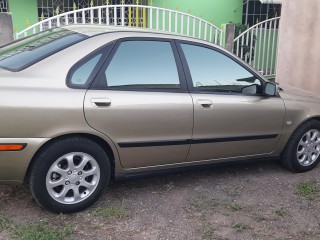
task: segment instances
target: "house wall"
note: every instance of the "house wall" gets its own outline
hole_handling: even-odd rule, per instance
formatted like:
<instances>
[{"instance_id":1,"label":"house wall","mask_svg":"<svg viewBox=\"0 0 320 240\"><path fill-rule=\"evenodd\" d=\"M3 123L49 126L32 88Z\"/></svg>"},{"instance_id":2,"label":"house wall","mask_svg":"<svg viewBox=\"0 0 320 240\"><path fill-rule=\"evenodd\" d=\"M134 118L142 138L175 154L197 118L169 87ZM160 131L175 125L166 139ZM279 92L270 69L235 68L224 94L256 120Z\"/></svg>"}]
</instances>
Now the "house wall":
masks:
<instances>
[{"instance_id":1,"label":"house wall","mask_svg":"<svg viewBox=\"0 0 320 240\"><path fill-rule=\"evenodd\" d=\"M161 0L153 0L151 5L158 7L162 7L170 9L177 10L182 12L189 13L189 9L191 15L194 15L200 17L201 15L203 19L213 23L215 25L220 28L221 24L230 22L237 23L241 23L242 21L243 0L196 0L198 1L192 0L187 1L185 0L169 0L165 1ZM149 5L151 4L151 0L149 0Z\"/></svg>"},{"instance_id":2,"label":"house wall","mask_svg":"<svg viewBox=\"0 0 320 240\"><path fill-rule=\"evenodd\" d=\"M17 32L27 28L28 24L33 25L33 24L38 22L37 4L37 0L8 0L9 10L12 15L13 24L13 28L14 32Z\"/></svg>"},{"instance_id":3,"label":"house wall","mask_svg":"<svg viewBox=\"0 0 320 240\"><path fill-rule=\"evenodd\" d=\"M315 0L295 1L287 0L284 1L280 26L278 57L277 76L276 81L281 84L288 85L301 89L320 94L320 46L319 42L320 38L320 0Z\"/></svg>"}]
</instances>

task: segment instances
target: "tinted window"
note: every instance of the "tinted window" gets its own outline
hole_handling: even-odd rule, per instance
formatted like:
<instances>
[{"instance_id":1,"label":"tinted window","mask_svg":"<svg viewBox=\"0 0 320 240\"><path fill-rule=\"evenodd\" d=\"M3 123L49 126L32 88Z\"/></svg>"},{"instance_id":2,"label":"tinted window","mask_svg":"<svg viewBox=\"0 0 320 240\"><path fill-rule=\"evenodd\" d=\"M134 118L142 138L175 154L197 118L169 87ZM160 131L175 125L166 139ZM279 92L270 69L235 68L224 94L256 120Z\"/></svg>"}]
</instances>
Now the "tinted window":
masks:
<instances>
[{"instance_id":1,"label":"tinted window","mask_svg":"<svg viewBox=\"0 0 320 240\"><path fill-rule=\"evenodd\" d=\"M68 30L64 29L54 29L33 36L28 38L21 41L15 42L0 49L0 67L7 69L16 71L22 69L31 65L34 63L59 51L78 42L87 38L85 35Z\"/></svg>"},{"instance_id":2,"label":"tinted window","mask_svg":"<svg viewBox=\"0 0 320 240\"><path fill-rule=\"evenodd\" d=\"M113 87L122 88L180 88L178 73L174 56L170 42L144 41L127 41L121 43L108 67L105 72L105 75L108 87L113 88Z\"/></svg>"},{"instance_id":3,"label":"tinted window","mask_svg":"<svg viewBox=\"0 0 320 240\"><path fill-rule=\"evenodd\" d=\"M84 85L88 82L89 78L92 73L98 62L101 58L102 54L101 53L97 55L88 60L88 61L81 65L75 70L71 76L71 83L74 85Z\"/></svg>"},{"instance_id":4,"label":"tinted window","mask_svg":"<svg viewBox=\"0 0 320 240\"><path fill-rule=\"evenodd\" d=\"M247 70L230 58L218 52L208 48L186 44L182 44L182 48L186 58L190 70L194 88L200 91L227 92L232 92L248 94L253 94L260 93L261 89L261 82Z\"/></svg>"}]
</instances>

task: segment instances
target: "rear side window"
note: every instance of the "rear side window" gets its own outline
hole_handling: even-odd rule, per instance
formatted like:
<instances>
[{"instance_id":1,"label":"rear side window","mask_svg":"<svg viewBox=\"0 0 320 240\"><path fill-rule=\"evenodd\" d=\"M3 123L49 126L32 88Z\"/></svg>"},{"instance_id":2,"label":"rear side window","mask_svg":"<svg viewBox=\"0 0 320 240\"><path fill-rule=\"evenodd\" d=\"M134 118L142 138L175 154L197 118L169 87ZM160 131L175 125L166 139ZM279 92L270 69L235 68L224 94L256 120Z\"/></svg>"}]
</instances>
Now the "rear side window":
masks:
<instances>
[{"instance_id":1,"label":"rear side window","mask_svg":"<svg viewBox=\"0 0 320 240\"><path fill-rule=\"evenodd\" d=\"M101 58L102 57L102 53L100 53L90 59L78 68L75 70L70 79L72 85L80 86L82 85L86 85L89 79L89 78L97 64Z\"/></svg>"},{"instance_id":2,"label":"rear side window","mask_svg":"<svg viewBox=\"0 0 320 240\"><path fill-rule=\"evenodd\" d=\"M104 75L107 87L109 88L124 89L180 89L180 83L176 62L170 42L162 41L124 41L119 46L116 52L106 70Z\"/></svg>"},{"instance_id":3,"label":"rear side window","mask_svg":"<svg viewBox=\"0 0 320 240\"><path fill-rule=\"evenodd\" d=\"M88 36L75 32L65 29L53 29L30 37L17 42L15 42L0 49L0 67L9 70L14 71L18 71L30 66L35 63L61 50L85 39L89 37Z\"/></svg>"}]
</instances>

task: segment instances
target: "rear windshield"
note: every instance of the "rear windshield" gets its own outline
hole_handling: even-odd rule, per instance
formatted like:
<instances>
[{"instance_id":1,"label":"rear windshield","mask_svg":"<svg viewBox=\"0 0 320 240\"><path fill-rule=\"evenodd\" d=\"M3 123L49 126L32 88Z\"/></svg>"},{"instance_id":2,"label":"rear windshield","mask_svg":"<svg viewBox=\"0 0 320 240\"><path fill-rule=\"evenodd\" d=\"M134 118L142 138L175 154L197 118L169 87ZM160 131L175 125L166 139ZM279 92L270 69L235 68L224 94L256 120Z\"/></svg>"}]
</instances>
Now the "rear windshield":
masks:
<instances>
[{"instance_id":1,"label":"rear windshield","mask_svg":"<svg viewBox=\"0 0 320 240\"><path fill-rule=\"evenodd\" d=\"M0 68L2 68L13 71L19 71L30 66L43 59L61 50L85 39L89 37L88 36L75 32L66 29L56 28L58 29L53 29L40 33L19 41L13 43L0 48Z\"/></svg>"}]
</instances>

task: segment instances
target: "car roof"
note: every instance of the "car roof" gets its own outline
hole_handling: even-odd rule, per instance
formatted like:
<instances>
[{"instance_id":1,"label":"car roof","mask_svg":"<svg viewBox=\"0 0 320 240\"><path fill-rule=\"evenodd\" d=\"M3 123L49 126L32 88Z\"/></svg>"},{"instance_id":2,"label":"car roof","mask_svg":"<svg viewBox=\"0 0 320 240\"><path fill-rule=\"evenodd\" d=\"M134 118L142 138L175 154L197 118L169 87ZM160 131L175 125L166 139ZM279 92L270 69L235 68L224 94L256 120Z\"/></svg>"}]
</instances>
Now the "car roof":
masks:
<instances>
[{"instance_id":1,"label":"car roof","mask_svg":"<svg viewBox=\"0 0 320 240\"><path fill-rule=\"evenodd\" d=\"M89 36L94 36L105 33L116 33L125 32L136 33L138 37L140 35L139 34L143 33L154 34L153 38L154 37L159 37L160 35L163 37L183 40L196 42L210 45L214 45L215 47L223 49L218 45L212 43L208 41L206 41L193 37L177 33L151 29L145 28L132 27L124 26L120 26L100 25L82 24L79 24L75 25L71 25L60 27L66 29L83 34Z\"/></svg>"}]
</instances>

